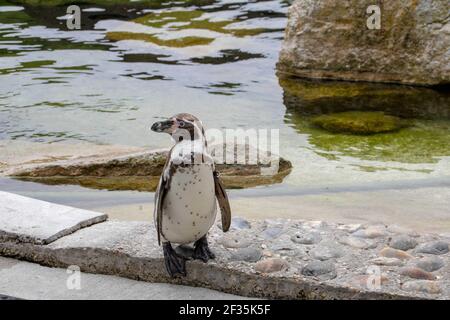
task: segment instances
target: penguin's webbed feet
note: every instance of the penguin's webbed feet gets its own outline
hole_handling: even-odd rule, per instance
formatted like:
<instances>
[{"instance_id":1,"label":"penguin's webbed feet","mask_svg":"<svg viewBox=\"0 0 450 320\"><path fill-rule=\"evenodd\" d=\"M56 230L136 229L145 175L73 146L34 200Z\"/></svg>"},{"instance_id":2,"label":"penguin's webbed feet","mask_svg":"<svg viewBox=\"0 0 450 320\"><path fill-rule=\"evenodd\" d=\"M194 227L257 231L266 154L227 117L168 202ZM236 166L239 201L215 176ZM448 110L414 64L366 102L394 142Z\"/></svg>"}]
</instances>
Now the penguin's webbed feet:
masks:
<instances>
[{"instance_id":1,"label":"penguin's webbed feet","mask_svg":"<svg viewBox=\"0 0 450 320\"><path fill-rule=\"evenodd\" d=\"M206 263L209 259L215 259L215 254L209 249L207 240L206 236L204 236L198 240L194 243L194 251L193 258L201 260Z\"/></svg>"},{"instance_id":2,"label":"penguin's webbed feet","mask_svg":"<svg viewBox=\"0 0 450 320\"><path fill-rule=\"evenodd\" d=\"M170 244L170 242L166 242L164 243L163 244L163 249L165 265L167 271L171 277L173 277L177 274L182 274L180 275L186 276L186 259L177 254Z\"/></svg>"}]
</instances>

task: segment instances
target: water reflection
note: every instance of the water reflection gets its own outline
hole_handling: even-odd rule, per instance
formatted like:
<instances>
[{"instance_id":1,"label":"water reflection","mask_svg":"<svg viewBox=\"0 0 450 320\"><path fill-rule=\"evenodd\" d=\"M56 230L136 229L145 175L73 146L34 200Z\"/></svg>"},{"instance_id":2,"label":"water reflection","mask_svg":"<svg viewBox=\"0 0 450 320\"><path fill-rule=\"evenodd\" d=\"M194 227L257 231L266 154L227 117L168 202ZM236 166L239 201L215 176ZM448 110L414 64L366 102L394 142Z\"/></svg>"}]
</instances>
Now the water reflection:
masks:
<instances>
[{"instance_id":1,"label":"water reflection","mask_svg":"<svg viewBox=\"0 0 450 320\"><path fill-rule=\"evenodd\" d=\"M413 87L409 86L335 81L322 81L302 80L285 77L280 77L280 83L284 91L283 101L289 110L295 109L297 113L307 115L359 110L364 111L382 111L388 114L404 118L439 119L450 119L450 91L441 91L429 88Z\"/></svg>"},{"instance_id":2,"label":"water reflection","mask_svg":"<svg viewBox=\"0 0 450 320\"><path fill-rule=\"evenodd\" d=\"M286 119L298 132L309 135L308 140L314 147L316 153L331 160L336 160L342 157L354 157L362 160L409 163L435 163L445 156L450 156L450 97L448 93L425 88L359 83L310 81L288 78L281 78L280 83L284 90L284 102L287 108ZM376 171L376 167L362 165L361 169ZM371 121L378 131L370 132ZM398 126L393 126L393 119L398 122ZM380 130L385 127L389 129L389 125L391 130Z\"/></svg>"},{"instance_id":3,"label":"water reflection","mask_svg":"<svg viewBox=\"0 0 450 320\"><path fill-rule=\"evenodd\" d=\"M219 56L209 56L196 58L192 58L191 61L196 63L207 64L223 64L233 62L241 61L258 58L264 58L264 54L256 53L244 52L237 49L231 49L227 50L219 50Z\"/></svg>"},{"instance_id":4,"label":"water reflection","mask_svg":"<svg viewBox=\"0 0 450 320\"><path fill-rule=\"evenodd\" d=\"M159 54L145 53L126 53L122 55L121 54L122 60L124 62L129 62L150 63L157 63L173 65L177 64L181 64L181 62L174 60L170 60L170 55Z\"/></svg>"},{"instance_id":5,"label":"water reflection","mask_svg":"<svg viewBox=\"0 0 450 320\"><path fill-rule=\"evenodd\" d=\"M78 138L98 143L116 143L161 147L167 143L161 136L151 140L142 139L142 132L153 118L187 110L200 116L212 127L231 127L237 124L251 123L250 119L257 110L251 110L256 97L262 97L258 107L266 111L280 109L279 91L273 71L286 19L287 2L283 1L207 1L197 0L178 2L148 1L120 1L120 5L113 5L109 2L93 1L82 5L82 30L69 31L61 17L65 15L66 6L27 6L19 11L0 11L0 73L2 84L0 91L1 123L8 123L1 130L1 139L25 139L50 142L60 141L65 137L55 137L55 132L67 132L67 141ZM256 127L267 127L268 121L261 120ZM218 115L210 114L211 108L219 108ZM11 6L7 1L1 0L0 6Z\"/></svg>"},{"instance_id":6,"label":"water reflection","mask_svg":"<svg viewBox=\"0 0 450 320\"><path fill-rule=\"evenodd\" d=\"M0 0L0 91L0 140L23 140L49 143L87 141L97 144L119 144L154 148L167 147L169 140L163 135L150 135L148 128L150 122L181 112L190 112L199 116L209 128L280 128L281 154L295 165L287 183L311 185L322 185L356 180L373 181L397 179L449 172L448 162L438 159L450 155L448 122L450 117L448 94L429 89L381 85L288 81L276 77L275 72L289 1L273 0L260 1L198 0L170 2L116 0L121 5L108 5L112 1L88 0L83 6L82 30L68 31L63 20L57 19L65 15L65 6L4 9L16 5ZM349 111L380 112L411 122L394 132L366 136L332 133L312 124L315 116Z\"/></svg>"}]
</instances>

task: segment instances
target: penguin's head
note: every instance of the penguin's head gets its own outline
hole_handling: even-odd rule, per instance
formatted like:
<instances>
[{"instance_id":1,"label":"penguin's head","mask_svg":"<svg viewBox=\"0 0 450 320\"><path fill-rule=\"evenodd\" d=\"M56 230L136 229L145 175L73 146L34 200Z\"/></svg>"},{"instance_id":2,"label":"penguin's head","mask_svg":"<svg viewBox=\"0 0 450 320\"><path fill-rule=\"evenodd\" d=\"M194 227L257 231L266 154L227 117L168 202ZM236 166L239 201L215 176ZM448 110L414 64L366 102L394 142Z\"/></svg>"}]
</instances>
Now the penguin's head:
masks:
<instances>
[{"instance_id":1,"label":"penguin's head","mask_svg":"<svg viewBox=\"0 0 450 320\"><path fill-rule=\"evenodd\" d=\"M203 126L201 121L196 117L190 114L186 113L181 113L175 115L168 119L164 121L155 122L151 127L151 130L155 132L162 132L170 134L175 141L178 142L185 140L190 140L203 139L205 134Z\"/></svg>"}]
</instances>

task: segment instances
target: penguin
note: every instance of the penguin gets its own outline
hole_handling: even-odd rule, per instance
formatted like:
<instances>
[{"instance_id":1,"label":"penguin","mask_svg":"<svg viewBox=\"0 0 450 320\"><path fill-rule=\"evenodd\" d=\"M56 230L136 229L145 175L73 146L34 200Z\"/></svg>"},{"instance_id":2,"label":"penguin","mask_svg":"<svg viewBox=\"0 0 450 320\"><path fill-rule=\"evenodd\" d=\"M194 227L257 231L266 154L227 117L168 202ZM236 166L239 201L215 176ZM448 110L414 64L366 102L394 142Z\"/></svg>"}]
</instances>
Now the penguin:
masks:
<instances>
[{"instance_id":1,"label":"penguin","mask_svg":"<svg viewBox=\"0 0 450 320\"><path fill-rule=\"evenodd\" d=\"M158 245L162 245L166 270L171 277L178 275L186 276L186 259L179 255L172 247L172 243L181 244L187 244L194 243L193 258L201 260L205 263L210 259L214 259L215 255L208 246L207 233L215 222L218 202L221 213L222 227L223 232L228 232L231 222L231 211L227 194L218 173L215 169L214 160L208 152L204 128L201 121L196 117L187 113L180 113L166 120L154 123L151 127L152 132L167 133L171 136L175 143L170 151L163 169L155 195L154 220L157 232Z\"/></svg>"}]
</instances>

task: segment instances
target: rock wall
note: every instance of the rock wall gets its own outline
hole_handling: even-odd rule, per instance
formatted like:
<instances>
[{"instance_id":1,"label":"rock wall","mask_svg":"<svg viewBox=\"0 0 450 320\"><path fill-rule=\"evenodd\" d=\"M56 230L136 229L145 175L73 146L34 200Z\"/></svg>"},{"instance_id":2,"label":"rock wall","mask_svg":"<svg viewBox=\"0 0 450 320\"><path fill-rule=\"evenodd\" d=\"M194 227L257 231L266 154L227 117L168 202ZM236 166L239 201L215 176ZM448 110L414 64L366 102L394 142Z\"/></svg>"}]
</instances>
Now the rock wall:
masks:
<instances>
[{"instance_id":1,"label":"rock wall","mask_svg":"<svg viewBox=\"0 0 450 320\"><path fill-rule=\"evenodd\" d=\"M280 72L308 78L382 82L421 85L448 85L450 81L450 5L448 0L345 0L341 1L327 0L296 0L289 10L289 18L284 41L277 68ZM381 8L380 29L368 29L366 20L372 15L365 12L370 5L377 5Z\"/></svg>"}]
</instances>

